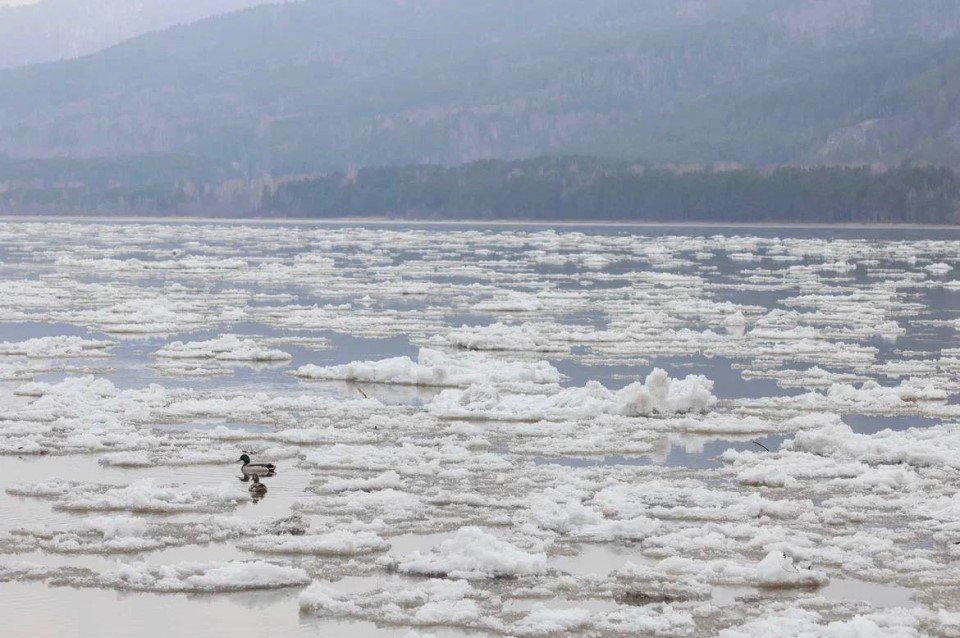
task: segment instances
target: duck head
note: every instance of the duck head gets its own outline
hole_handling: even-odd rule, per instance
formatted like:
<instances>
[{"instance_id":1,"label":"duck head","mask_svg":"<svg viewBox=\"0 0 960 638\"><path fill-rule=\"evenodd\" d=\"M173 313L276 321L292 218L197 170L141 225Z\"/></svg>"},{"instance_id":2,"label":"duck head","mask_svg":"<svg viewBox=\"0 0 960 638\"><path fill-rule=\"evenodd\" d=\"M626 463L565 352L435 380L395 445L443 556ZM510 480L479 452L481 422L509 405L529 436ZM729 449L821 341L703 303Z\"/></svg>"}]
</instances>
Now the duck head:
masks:
<instances>
[{"instance_id":1,"label":"duck head","mask_svg":"<svg viewBox=\"0 0 960 638\"><path fill-rule=\"evenodd\" d=\"M249 464L250 462L250 457L246 454L242 454L239 459L239 461L245 464Z\"/></svg>"}]
</instances>

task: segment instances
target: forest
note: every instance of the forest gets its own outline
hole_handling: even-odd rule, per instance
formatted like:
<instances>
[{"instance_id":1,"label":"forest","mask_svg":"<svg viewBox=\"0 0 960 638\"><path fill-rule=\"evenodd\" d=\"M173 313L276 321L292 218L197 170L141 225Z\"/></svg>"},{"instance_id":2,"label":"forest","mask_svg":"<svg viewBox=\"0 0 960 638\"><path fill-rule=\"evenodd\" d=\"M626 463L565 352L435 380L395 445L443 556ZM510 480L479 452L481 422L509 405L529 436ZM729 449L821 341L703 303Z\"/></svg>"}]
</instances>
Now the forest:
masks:
<instances>
[{"instance_id":1,"label":"forest","mask_svg":"<svg viewBox=\"0 0 960 638\"><path fill-rule=\"evenodd\" d=\"M778 168L767 172L756 169L682 171L639 167L626 163L572 158L510 162L486 161L454 167L366 168L349 177L340 174L314 179L286 181L264 195L259 207L266 213L315 217L344 216L378 216L440 218L561 220L582 219L638 221L821 222L838 223L955 223L960 202L960 176L951 169L905 165L877 172L865 167Z\"/></svg>"},{"instance_id":2,"label":"forest","mask_svg":"<svg viewBox=\"0 0 960 638\"><path fill-rule=\"evenodd\" d=\"M60 180L46 184L16 183L0 188L0 212L8 214L54 213L65 214L127 214L339 218L343 217L421 219L789 222L794 223L899 223L956 224L960 207L960 174L951 168L905 164L880 170L869 167L779 167L771 169L666 168L608 159L568 157L510 161L486 160L450 167L435 165L376 167L297 178L268 178L199 182L188 179L189 167L177 170L177 163L159 158L129 174L124 186L97 177L99 169L111 173L113 166L91 166L84 170L47 169ZM166 180L150 179L160 173Z\"/></svg>"}]
</instances>

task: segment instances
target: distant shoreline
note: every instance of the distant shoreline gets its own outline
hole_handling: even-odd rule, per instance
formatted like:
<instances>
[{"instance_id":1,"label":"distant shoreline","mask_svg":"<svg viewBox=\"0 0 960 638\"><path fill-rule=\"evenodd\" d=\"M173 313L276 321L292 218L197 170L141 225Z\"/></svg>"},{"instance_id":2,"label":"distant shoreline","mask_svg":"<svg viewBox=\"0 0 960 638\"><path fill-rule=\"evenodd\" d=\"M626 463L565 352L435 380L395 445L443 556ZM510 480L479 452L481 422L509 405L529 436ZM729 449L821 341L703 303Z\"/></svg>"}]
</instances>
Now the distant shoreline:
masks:
<instances>
[{"instance_id":1,"label":"distant shoreline","mask_svg":"<svg viewBox=\"0 0 960 638\"><path fill-rule=\"evenodd\" d=\"M903 165L878 172L866 166L778 167L771 170L756 169L679 171L669 168L638 168L630 163L599 158L563 157L508 161L495 160L451 166L428 165L367 167L348 174L336 173L297 178L277 176L221 182L175 179L136 163L107 170L97 164L41 167L43 175L27 181L5 183L0 174L0 212L15 217L36 215L51 219L95 217L111 218L260 220L276 223L341 223L361 219L366 223L496 223L571 224L633 224L659 226L664 224L827 225L960 225L960 168ZM26 179L38 167L14 165L10 170ZM131 173L104 183L113 170Z\"/></svg>"},{"instance_id":2,"label":"distant shoreline","mask_svg":"<svg viewBox=\"0 0 960 638\"><path fill-rule=\"evenodd\" d=\"M400 219L376 217L339 217L335 218L283 217L274 218L165 216L147 215L100 215L92 216L39 214L35 215L0 215L0 222L25 223L91 223L112 222L135 223L243 224L254 225L337 225L345 224L399 226L514 226L561 227L645 227L718 228L850 229L955 230L960 231L960 225L939 224L855 223L749 222L631 221L602 220L596 221L586 220L580 221L461 219L454 220Z\"/></svg>"}]
</instances>

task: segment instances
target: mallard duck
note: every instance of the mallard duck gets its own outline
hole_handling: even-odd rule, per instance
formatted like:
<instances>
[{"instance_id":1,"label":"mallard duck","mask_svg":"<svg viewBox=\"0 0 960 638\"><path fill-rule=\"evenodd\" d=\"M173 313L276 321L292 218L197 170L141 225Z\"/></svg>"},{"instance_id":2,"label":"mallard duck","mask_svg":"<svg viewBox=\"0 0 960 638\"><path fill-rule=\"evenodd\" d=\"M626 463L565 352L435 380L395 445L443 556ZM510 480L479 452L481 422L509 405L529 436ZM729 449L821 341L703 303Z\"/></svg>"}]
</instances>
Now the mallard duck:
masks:
<instances>
[{"instance_id":1,"label":"mallard duck","mask_svg":"<svg viewBox=\"0 0 960 638\"><path fill-rule=\"evenodd\" d=\"M271 463L251 463L250 457L246 454L242 454L239 459L242 463L241 470L243 474L248 476L251 475L264 476L270 476L274 474L276 469L275 465Z\"/></svg>"},{"instance_id":2,"label":"mallard duck","mask_svg":"<svg viewBox=\"0 0 960 638\"><path fill-rule=\"evenodd\" d=\"M260 482L258 474L255 473L251 475L251 479L252 483L248 489L252 493L255 495L264 495L267 491L267 486Z\"/></svg>"}]
</instances>

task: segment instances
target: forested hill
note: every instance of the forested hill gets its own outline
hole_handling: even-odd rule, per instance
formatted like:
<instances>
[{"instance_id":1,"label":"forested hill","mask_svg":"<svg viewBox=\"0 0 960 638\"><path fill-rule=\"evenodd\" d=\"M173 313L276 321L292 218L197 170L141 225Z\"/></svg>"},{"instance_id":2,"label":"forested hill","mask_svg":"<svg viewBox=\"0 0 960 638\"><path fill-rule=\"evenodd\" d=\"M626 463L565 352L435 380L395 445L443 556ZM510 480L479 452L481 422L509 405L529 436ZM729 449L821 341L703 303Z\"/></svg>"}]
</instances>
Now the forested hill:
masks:
<instances>
[{"instance_id":1,"label":"forested hill","mask_svg":"<svg viewBox=\"0 0 960 638\"><path fill-rule=\"evenodd\" d=\"M200 169L159 157L131 168L129 185L121 186L98 177L112 168L98 161L79 168L67 162L42 162L31 171L46 171L56 182L40 187L32 182L0 189L0 213L167 214L317 218L370 217L433 219L757 222L906 223L954 224L960 221L960 174L952 169L906 165L882 171L841 167L676 171L613 160L571 157L507 161L486 160L454 167L434 166L380 167L306 178L267 178L199 183L184 178Z\"/></svg>"},{"instance_id":2,"label":"forested hill","mask_svg":"<svg viewBox=\"0 0 960 638\"><path fill-rule=\"evenodd\" d=\"M439 0L310 0L303 2L258 7L147 35L84 58L0 72L0 154L12 159L182 157L231 179L325 172L372 165L455 164L488 158L509 159L576 154L698 165L721 161L749 164L865 162L896 164L905 159L960 163L960 2L953 0L545 0L461 2Z\"/></svg>"}]
</instances>

